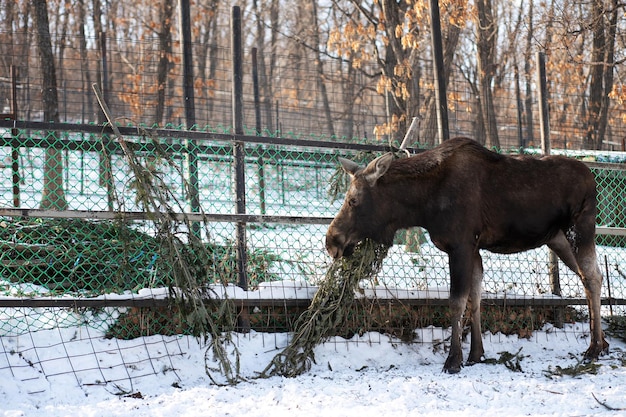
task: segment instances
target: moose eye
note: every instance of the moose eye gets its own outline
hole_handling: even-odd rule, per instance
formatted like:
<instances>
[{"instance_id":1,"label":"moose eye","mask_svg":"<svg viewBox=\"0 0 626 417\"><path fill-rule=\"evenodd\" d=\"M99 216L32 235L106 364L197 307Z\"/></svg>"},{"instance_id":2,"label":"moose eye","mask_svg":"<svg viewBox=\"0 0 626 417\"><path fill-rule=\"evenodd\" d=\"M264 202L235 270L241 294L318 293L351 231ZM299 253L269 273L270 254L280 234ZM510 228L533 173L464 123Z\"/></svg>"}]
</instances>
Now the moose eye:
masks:
<instances>
[{"instance_id":1,"label":"moose eye","mask_svg":"<svg viewBox=\"0 0 626 417\"><path fill-rule=\"evenodd\" d=\"M349 198L348 203L350 207L353 207L357 206L358 203L356 198L352 197L354 198Z\"/></svg>"}]
</instances>

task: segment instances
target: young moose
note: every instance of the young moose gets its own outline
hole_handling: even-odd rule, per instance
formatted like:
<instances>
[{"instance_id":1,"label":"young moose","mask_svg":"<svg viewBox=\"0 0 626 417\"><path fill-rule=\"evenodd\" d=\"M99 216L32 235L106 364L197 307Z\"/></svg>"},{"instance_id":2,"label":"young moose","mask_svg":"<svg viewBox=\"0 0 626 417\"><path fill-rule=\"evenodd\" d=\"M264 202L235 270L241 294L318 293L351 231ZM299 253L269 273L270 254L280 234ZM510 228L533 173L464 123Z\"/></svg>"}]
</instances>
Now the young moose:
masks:
<instances>
[{"instance_id":1,"label":"young moose","mask_svg":"<svg viewBox=\"0 0 626 417\"><path fill-rule=\"evenodd\" d=\"M587 360L594 360L609 350L601 328L600 299L602 277L597 264L595 245L596 190L594 176L583 163L562 156L530 157L512 157L491 152L470 138L454 138L435 148L412 157L394 160L393 154L382 155L363 168L350 160L340 159L343 168L352 178L342 207L327 230L326 247L333 259L351 255L356 244L366 237L391 246L396 230L420 225L427 230L433 243L449 255L450 283L450 299L452 335L450 351L443 370L450 373L459 372L462 366L461 321L468 298L471 302L471 343L468 364L480 362L484 354L480 320L481 286L483 271L480 248L499 253L515 253L545 245L552 249L567 266L580 276L585 289L590 315L591 344L583 356Z\"/></svg>"}]
</instances>

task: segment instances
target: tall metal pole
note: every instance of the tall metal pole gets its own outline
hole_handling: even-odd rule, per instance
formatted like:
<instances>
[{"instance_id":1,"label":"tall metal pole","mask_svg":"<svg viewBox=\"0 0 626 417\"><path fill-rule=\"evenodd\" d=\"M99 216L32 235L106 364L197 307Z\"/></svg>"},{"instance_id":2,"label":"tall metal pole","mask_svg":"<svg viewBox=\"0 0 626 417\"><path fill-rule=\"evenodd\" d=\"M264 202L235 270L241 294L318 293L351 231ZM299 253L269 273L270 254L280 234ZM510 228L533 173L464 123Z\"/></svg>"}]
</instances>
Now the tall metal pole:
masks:
<instances>
[{"instance_id":1,"label":"tall metal pole","mask_svg":"<svg viewBox=\"0 0 626 417\"><path fill-rule=\"evenodd\" d=\"M182 40L181 44L183 60L183 92L184 100L185 120L187 129L191 129L196 125L195 114L195 104L193 78L193 55L191 39L191 31L190 4L189 0L179 0L180 34Z\"/></svg>"},{"instance_id":2,"label":"tall metal pole","mask_svg":"<svg viewBox=\"0 0 626 417\"><path fill-rule=\"evenodd\" d=\"M179 0L180 33L182 41L181 44L183 59L183 92L184 98L185 120L186 126L188 130L194 129L196 124L195 113L194 87L193 64L193 55L191 37L190 0ZM188 189L188 196L191 212L196 213L200 212L199 189L199 180L198 159L196 143L195 139L186 139L187 152L186 163L186 170ZM192 231L195 237L200 237L200 224L195 221L192 225Z\"/></svg>"},{"instance_id":3,"label":"tall metal pole","mask_svg":"<svg viewBox=\"0 0 626 417\"><path fill-rule=\"evenodd\" d=\"M243 77L242 26L241 11L239 6L232 6L231 29L232 71L232 106L234 131L235 135L243 135ZM245 148L242 141L235 139L233 147L235 178L236 214L245 214L246 210L245 189ZM238 286L246 291L248 287L247 276L246 227L245 222L238 222L236 229L236 246L237 260Z\"/></svg>"},{"instance_id":4,"label":"tall metal pole","mask_svg":"<svg viewBox=\"0 0 626 417\"><path fill-rule=\"evenodd\" d=\"M449 129L449 125L447 107L446 84L443 57L443 50L441 30L439 6L438 0L430 0L431 35L433 54L433 67L435 86L435 95L437 115L438 134L440 143L450 138Z\"/></svg>"},{"instance_id":5,"label":"tall metal pole","mask_svg":"<svg viewBox=\"0 0 626 417\"><path fill-rule=\"evenodd\" d=\"M108 55L106 38L107 40L106 32L103 31L98 34L99 38L100 46L101 57L100 64L100 87L104 96L104 100L108 103L110 102L109 92ZM106 119L104 114L101 109L98 112L98 123L105 123Z\"/></svg>"},{"instance_id":6,"label":"tall metal pole","mask_svg":"<svg viewBox=\"0 0 626 417\"><path fill-rule=\"evenodd\" d=\"M255 110L255 125L256 135L260 137L262 128L260 95L258 69L257 48L252 48L252 75ZM260 211L262 215L266 214L265 180L264 175L264 160L260 146L258 146L259 152L257 163L258 169L257 168L259 192Z\"/></svg>"},{"instance_id":7,"label":"tall metal pole","mask_svg":"<svg viewBox=\"0 0 626 417\"><path fill-rule=\"evenodd\" d=\"M18 129L12 128L11 133L14 145L11 146L12 174L13 206L16 208L20 207L20 186L19 163L19 148L15 145L15 141L18 139L19 133ZM17 68L14 64L10 66L11 86L11 94L12 116L14 121L16 121L18 117L17 94Z\"/></svg>"}]
</instances>

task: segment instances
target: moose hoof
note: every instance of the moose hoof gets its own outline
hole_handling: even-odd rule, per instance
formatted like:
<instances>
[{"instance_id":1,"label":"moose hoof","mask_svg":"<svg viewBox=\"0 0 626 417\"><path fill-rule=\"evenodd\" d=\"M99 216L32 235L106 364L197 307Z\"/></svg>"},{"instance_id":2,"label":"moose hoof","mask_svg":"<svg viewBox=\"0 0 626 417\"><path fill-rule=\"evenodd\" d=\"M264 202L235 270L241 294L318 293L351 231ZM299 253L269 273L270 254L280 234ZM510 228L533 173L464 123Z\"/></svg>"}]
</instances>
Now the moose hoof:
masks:
<instances>
[{"instance_id":1,"label":"moose hoof","mask_svg":"<svg viewBox=\"0 0 626 417\"><path fill-rule=\"evenodd\" d=\"M461 366L459 365L457 366L444 366L443 371L444 373L453 374L459 373L461 370Z\"/></svg>"},{"instance_id":2,"label":"moose hoof","mask_svg":"<svg viewBox=\"0 0 626 417\"><path fill-rule=\"evenodd\" d=\"M479 363L482 363L482 358L478 360L476 360L468 359L465 364L465 366L472 366Z\"/></svg>"},{"instance_id":3,"label":"moose hoof","mask_svg":"<svg viewBox=\"0 0 626 417\"><path fill-rule=\"evenodd\" d=\"M587 363L592 362L597 360L600 356L608 354L609 350L609 345L604 339L599 342L593 342L585 353L584 352L583 361Z\"/></svg>"},{"instance_id":4,"label":"moose hoof","mask_svg":"<svg viewBox=\"0 0 626 417\"><path fill-rule=\"evenodd\" d=\"M462 367L462 358L458 357L453 357L449 356L446 361L443 368L443 372L451 374L455 374L460 372Z\"/></svg>"}]
</instances>

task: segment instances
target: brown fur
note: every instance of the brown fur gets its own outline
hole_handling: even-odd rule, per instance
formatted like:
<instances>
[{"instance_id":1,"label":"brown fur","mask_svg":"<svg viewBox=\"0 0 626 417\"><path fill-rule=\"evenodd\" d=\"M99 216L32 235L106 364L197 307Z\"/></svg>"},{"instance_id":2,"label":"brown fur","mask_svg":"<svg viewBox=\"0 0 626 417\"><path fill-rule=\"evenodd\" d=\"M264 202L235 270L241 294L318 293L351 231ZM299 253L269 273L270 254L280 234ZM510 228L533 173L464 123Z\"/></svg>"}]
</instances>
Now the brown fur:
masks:
<instances>
[{"instance_id":1,"label":"brown fur","mask_svg":"<svg viewBox=\"0 0 626 417\"><path fill-rule=\"evenodd\" d=\"M450 303L452 319L452 338L450 352L443 369L452 373L460 371L462 363L460 323L468 301L471 300L471 345L468 363L481 362L483 353L480 322L480 303L483 268L479 248L498 253L513 253L548 245L568 267L580 276L584 285L590 310L591 344L584 357L592 361L608 349L600 324L600 296L602 276L597 264L595 246L596 191L594 176L583 163L562 156L530 157L512 157L491 152L471 139L454 138L433 149L409 158L394 160L390 154L378 158L363 169L348 161L341 161L352 180L342 208L329 227L326 238L327 251L335 258L350 255L356 243L365 238L370 238L382 243L392 244L396 230L417 226L426 228L434 244L449 255L450 275Z\"/></svg>"}]
</instances>

